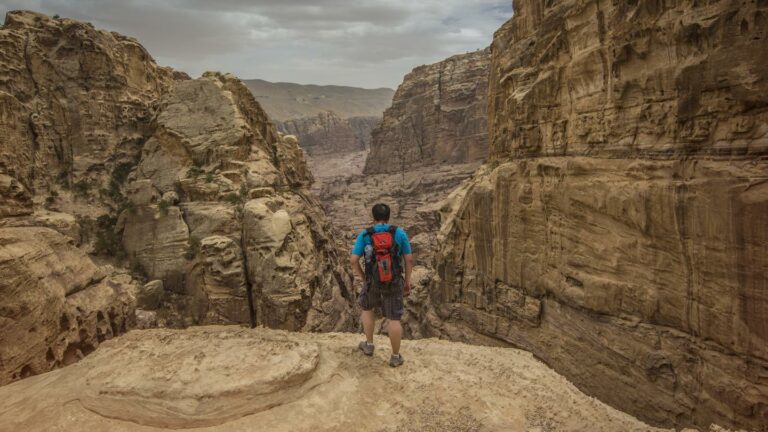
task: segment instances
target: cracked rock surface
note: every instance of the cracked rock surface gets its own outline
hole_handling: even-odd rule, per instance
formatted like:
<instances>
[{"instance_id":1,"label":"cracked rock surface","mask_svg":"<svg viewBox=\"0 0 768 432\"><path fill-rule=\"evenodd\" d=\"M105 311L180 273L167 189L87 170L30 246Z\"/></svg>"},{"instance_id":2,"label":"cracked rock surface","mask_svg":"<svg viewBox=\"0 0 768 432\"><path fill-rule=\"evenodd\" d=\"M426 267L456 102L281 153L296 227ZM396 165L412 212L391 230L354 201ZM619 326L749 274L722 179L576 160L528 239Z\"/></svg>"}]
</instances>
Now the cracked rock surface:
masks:
<instances>
[{"instance_id":1,"label":"cracked rock surface","mask_svg":"<svg viewBox=\"0 0 768 432\"><path fill-rule=\"evenodd\" d=\"M519 431L542 430L575 431L653 431L657 430L586 395L528 353L520 350L472 346L439 340L403 341L406 364L394 370L387 365L389 354L386 338L376 336L377 350L371 359L357 350L358 335L332 333L314 334L218 326L173 329L136 330L102 345L98 351L78 364L0 388L0 424L10 430L43 431L50 429L104 431L151 431L185 429L212 431L329 431L352 430L389 431Z\"/></svg>"}]
</instances>

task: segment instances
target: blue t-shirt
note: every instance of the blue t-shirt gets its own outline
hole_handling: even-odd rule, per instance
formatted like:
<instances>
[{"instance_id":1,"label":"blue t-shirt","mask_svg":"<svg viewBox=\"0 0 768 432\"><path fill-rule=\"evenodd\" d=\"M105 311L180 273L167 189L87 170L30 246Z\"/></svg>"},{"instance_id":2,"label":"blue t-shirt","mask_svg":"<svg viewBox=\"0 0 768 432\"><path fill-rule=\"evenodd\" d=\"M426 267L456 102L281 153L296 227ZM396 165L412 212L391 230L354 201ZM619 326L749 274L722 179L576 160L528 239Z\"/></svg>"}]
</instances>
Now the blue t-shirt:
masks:
<instances>
[{"instance_id":1,"label":"blue t-shirt","mask_svg":"<svg viewBox=\"0 0 768 432\"><path fill-rule=\"evenodd\" d=\"M398 227L395 232L394 241L398 244L400 255L407 255L412 253L411 246L407 234L402 228ZM365 252L365 246L372 244L371 236L367 235L367 231L363 230L358 236L351 253L358 256L363 256ZM383 232L388 230L390 226L387 224L378 224L374 225L374 232Z\"/></svg>"}]
</instances>

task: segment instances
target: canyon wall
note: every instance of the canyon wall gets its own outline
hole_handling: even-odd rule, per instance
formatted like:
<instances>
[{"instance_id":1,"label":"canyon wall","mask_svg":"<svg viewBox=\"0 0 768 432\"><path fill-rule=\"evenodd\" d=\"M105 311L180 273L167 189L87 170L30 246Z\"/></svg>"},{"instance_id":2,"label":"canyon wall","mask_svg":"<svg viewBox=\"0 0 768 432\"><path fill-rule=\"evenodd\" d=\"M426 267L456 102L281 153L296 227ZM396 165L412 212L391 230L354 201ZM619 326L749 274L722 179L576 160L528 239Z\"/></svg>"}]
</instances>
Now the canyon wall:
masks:
<instances>
[{"instance_id":1,"label":"canyon wall","mask_svg":"<svg viewBox=\"0 0 768 432\"><path fill-rule=\"evenodd\" d=\"M135 324L135 295L139 284L124 271L96 263L84 252L92 249L91 234L100 238L103 247L112 236L110 227L101 227L92 232L93 220L110 213L119 205L110 192L114 174L133 162L149 132L156 98L185 75L157 66L147 52L133 39L95 29L88 24L27 12L9 12L0 33L0 217L0 385L71 363L94 350L102 341L124 332Z\"/></svg>"},{"instance_id":2,"label":"canyon wall","mask_svg":"<svg viewBox=\"0 0 768 432\"><path fill-rule=\"evenodd\" d=\"M363 151L370 147L371 137L371 132L381 121L380 117L352 117L343 119L331 111L325 111L313 117L305 117L275 123L278 130L287 134L296 136L299 140L301 147L306 150L309 156L315 156L333 154L345 154Z\"/></svg>"},{"instance_id":3,"label":"canyon wall","mask_svg":"<svg viewBox=\"0 0 768 432\"><path fill-rule=\"evenodd\" d=\"M305 192L312 179L296 139L279 135L247 88L234 76L208 73L201 78L178 83L161 101L155 124L155 132L146 143L137 169L129 176L128 197L134 206L123 211L118 222L126 251L137 260L150 280L161 280L167 298L154 308L167 317L184 320L183 324L246 323L249 318L247 290L252 290L257 324L292 330L352 330L356 321L351 313L354 293L347 293L346 283L349 277L329 239L328 228L318 203Z\"/></svg>"},{"instance_id":4,"label":"canyon wall","mask_svg":"<svg viewBox=\"0 0 768 432\"><path fill-rule=\"evenodd\" d=\"M384 113L383 121L372 133L371 148L364 171L367 174L398 172L425 165L464 163L483 160L487 154L488 143L487 132L487 84L489 60L489 48L462 55L458 55L434 64L417 67L406 76L396 92L391 105Z\"/></svg>"},{"instance_id":5,"label":"canyon wall","mask_svg":"<svg viewBox=\"0 0 768 432\"><path fill-rule=\"evenodd\" d=\"M301 330L350 329L356 320L350 314L354 300L346 291L347 273L329 243L328 227L318 203L307 192L312 180L295 138L282 137L242 83L228 75L209 74L198 80L156 64L144 48L133 39L83 23L30 12L10 11L0 32L0 308L0 385L74 362L95 349L101 342L136 326L181 326L199 323L248 323L247 286L252 288L258 323L273 327Z\"/></svg>"},{"instance_id":6,"label":"canyon wall","mask_svg":"<svg viewBox=\"0 0 768 432\"><path fill-rule=\"evenodd\" d=\"M440 235L443 242L436 261L438 276L424 302L415 305L424 333L480 343L510 345L529 350L591 395L653 423L662 425L707 427L711 423L765 431L768 420L768 152L768 3L761 1L737 2L571 1L516 0L514 17L498 30L492 43L489 101L490 161L457 193Z\"/></svg>"}]
</instances>

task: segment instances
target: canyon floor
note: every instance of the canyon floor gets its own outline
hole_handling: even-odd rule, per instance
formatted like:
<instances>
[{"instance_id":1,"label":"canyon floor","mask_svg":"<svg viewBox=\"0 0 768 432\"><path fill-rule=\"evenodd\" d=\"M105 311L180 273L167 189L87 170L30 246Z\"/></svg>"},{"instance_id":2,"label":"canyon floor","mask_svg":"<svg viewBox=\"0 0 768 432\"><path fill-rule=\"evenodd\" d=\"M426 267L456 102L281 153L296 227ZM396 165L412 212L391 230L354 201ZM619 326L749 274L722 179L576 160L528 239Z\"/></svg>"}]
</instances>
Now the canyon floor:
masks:
<instances>
[{"instance_id":1,"label":"canyon floor","mask_svg":"<svg viewBox=\"0 0 768 432\"><path fill-rule=\"evenodd\" d=\"M234 326L210 326L178 330L135 330L101 345L97 351L74 365L39 375L0 388L0 431L149 431L198 428L207 431L419 431L659 431L580 392L577 388L527 352L513 349L473 346L433 339L404 341L402 351L407 363L394 370L386 364L390 352L386 338L376 337L377 349L372 359L357 351L358 334L323 334L295 333L258 328L252 330Z\"/></svg>"}]
</instances>

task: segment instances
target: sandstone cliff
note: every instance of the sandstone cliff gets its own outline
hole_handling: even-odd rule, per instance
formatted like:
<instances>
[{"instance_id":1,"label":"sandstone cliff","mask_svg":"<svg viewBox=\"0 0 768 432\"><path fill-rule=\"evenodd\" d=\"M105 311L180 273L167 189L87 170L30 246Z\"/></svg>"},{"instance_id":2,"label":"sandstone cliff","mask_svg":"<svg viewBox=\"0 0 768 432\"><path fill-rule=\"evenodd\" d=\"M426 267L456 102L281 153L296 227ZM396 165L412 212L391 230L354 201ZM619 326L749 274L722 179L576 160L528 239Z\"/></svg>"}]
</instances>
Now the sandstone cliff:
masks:
<instances>
[{"instance_id":1,"label":"sandstone cliff","mask_svg":"<svg viewBox=\"0 0 768 432\"><path fill-rule=\"evenodd\" d=\"M262 329L211 326L179 330L160 329L135 331L102 345L97 352L76 365L0 388L0 429L12 431L86 430L96 432L186 430L304 432L332 431L433 432L501 431L659 431L584 394L528 353L518 350L471 346L437 340L403 341L407 364L394 372L386 364L388 354L378 349L373 359L351 351L359 338L353 334L301 334ZM375 338L378 346L387 345L385 338Z\"/></svg>"},{"instance_id":2,"label":"sandstone cliff","mask_svg":"<svg viewBox=\"0 0 768 432\"><path fill-rule=\"evenodd\" d=\"M108 197L99 198L99 189L109 190L110 174L124 164L130 164L141 150L141 145L148 135L154 102L177 79L185 76L156 65L150 55L135 40L113 33L97 30L88 24L66 19L55 19L29 12L9 12L0 33L0 192L2 196L0 216L14 216L33 213L33 205L50 207L67 213L96 216L107 212L113 201Z\"/></svg>"},{"instance_id":3,"label":"sandstone cliff","mask_svg":"<svg viewBox=\"0 0 768 432\"><path fill-rule=\"evenodd\" d=\"M438 63L417 67L406 76L396 92L391 105L385 112L382 124L373 131L371 149L364 171L368 174L401 171L425 165L452 163L464 163L483 160L487 154L487 85L489 58L489 48L471 53L455 56Z\"/></svg>"},{"instance_id":4,"label":"sandstone cliff","mask_svg":"<svg viewBox=\"0 0 768 432\"><path fill-rule=\"evenodd\" d=\"M443 233L444 245L437 259L439 277L429 293L433 308L422 306L427 333L483 343L505 343L529 350L593 396L656 424L705 426L712 422L765 431L768 424L768 218L768 4L762 2L561 1L522 0L514 2L515 16L496 33L492 48L489 105L491 160L460 194Z\"/></svg>"},{"instance_id":5,"label":"sandstone cliff","mask_svg":"<svg viewBox=\"0 0 768 432\"><path fill-rule=\"evenodd\" d=\"M259 323L274 327L311 330L346 329L355 322L349 313L353 299L344 288L347 278L328 242L327 227L318 204L305 193L312 180L295 138L280 136L251 94L235 77L212 74L194 82L185 75L156 65L150 55L133 39L93 28L90 24L28 12L9 12L0 33L0 318L0 384L74 362L108 338L139 325L187 325L201 322L238 323L249 321L245 287L252 287ZM148 276L152 281L140 289L139 281Z\"/></svg>"},{"instance_id":6,"label":"sandstone cliff","mask_svg":"<svg viewBox=\"0 0 768 432\"><path fill-rule=\"evenodd\" d=\"M302 148L307 151L308 155L313 156L332 154L346 154L365 150L370 146L371 132L381 120L379 117L354 117L343 119L330 110L313 117L299 118L276 123L276 127L280 131L297 137Z\"/></svg>"},{"instance_id":7,"label":"sandstone cliff","mask_svg":"<svg viewBox=\"0 0 768 432\"><path fill-rule=\"evenodd\" d=\"M330 243L320 206L304 192L312 180L296 139L278 135L265 113L244 85L232 75L206 74L203 78L179 83L160 101L162 107L155 120L155 132L145 145L140 163L129 178L128 197L134 206L122 213L118 229L123 228L123 242L129 255L136 258L151 280L162 280L165 291L173 293L160 309L175 314L187 324L248 322L247 288L253 291L258 324L294 330L350 330L356 320L351 316L353 296L346 287L348 276Z\"/></svg>"},{"instance_id":8,"label":"sandstone cliff","mask_svg":"<svg viewBox=\"0 0 768 432\"><path fill-rule=\"evenodd\" d=\"M156 98L184 75L156 66L147 52L133 39L95 29L88 24L26 12L9 12L0 33L0 217L0 384L72 363L95 349L103 341L133 326L136 282L109 266L97 266L76 244L87 245L94 218L107 215L120 205L111 182L136 158L148 133ZM103 247L110 246L111 227L97 228L94 242Z\"/></svg>"}]
</instances>

